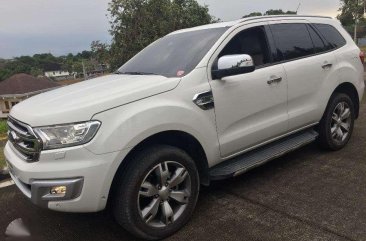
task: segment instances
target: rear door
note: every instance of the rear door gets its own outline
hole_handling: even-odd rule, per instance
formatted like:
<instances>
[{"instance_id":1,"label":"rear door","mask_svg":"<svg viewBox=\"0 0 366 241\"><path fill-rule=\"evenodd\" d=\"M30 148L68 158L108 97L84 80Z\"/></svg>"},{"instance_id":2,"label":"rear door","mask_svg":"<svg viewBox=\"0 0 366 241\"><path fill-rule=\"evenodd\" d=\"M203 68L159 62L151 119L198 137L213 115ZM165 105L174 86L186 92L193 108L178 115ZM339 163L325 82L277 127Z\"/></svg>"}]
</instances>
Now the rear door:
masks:
<instances>
[{"instance_id":1,"label":"rear door","mask_svg":"<svg viewBox=\"0 0 366 241\"><path fill-rule=\"evenodd\" d=\"M315 124L319 121L322 115L319 103L326 102L321 95L321 90L329 78L334 78L334 67L336 64L336 59L333 53L327 49L325 41L311 24L305 20L295 21L289 21L283 22L270 22L270 27L276 47L276 61L283 64L288 80L288 104L289 126L289 132L297 129Z\"/></svg>"}]
</instances>

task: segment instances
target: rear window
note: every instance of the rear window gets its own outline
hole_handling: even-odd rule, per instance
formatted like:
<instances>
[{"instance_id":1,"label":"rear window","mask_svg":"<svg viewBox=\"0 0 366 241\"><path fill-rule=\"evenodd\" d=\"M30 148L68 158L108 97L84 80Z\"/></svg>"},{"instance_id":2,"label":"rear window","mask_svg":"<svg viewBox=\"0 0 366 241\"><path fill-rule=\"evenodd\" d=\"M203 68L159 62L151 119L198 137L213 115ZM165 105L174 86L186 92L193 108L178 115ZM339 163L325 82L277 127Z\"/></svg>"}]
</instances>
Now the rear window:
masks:
<instances>
[{"instance_id":1,"label":"rear window","mask_svg":"<svg viewBox=\"0 0 366 241\"><path fill-rule=\"evenodd\" d=\"M331 48L339 48L345 45L346 44L346 40L344 38L335 27L332 26L327 24L314 24L316 27L327 41L328 41L331 46Z\"/></svg>"},{"instance_id":2,"label":"rear window","mask_svg":"<svg viewBox=\"0 0 366 241\"><path fill-rule=\"evenodd\" d=\"M275 24L270 26L275 41L277 52L278 61L285 60L290 60L303 57L314 54L314 46L311 38L310 37L309 33L305 24Z\"/></svg>"}]
</instances>

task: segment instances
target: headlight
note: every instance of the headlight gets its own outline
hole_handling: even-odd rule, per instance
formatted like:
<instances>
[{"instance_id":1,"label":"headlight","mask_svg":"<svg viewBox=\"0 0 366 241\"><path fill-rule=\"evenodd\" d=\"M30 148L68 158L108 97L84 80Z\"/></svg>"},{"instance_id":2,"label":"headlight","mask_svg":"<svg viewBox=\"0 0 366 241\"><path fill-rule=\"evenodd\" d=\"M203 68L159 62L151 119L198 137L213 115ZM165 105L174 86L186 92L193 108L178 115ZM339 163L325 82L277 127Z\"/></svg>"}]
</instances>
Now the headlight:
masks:
<instances>
[{"instance_id":1,"label":"headlight","mask_svg":"<svg viewBox=\"0 0 366 241\"><path fill-rule=\"evenodd\" d=\"M43 145L43 149L47 150L68 147L73 146L80 145L84 144L88 142L94 137L98 130L101 123L98 121L90 121L88 122L71 124L43 127L35 128L34 130L37 135L42 139Z\"/></svg>"}]
</instances>

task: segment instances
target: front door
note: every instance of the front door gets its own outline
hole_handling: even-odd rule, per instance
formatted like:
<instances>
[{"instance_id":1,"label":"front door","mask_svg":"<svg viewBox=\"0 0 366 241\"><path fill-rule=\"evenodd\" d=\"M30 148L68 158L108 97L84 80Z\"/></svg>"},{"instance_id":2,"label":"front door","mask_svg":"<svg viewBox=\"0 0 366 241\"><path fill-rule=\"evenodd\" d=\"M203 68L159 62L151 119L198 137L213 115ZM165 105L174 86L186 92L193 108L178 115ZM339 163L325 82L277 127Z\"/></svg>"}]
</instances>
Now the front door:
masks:
<instances>
[{"instance_id":1,"label":"front door","mask_svg":"<svg viewBox=\"0 0 366 241\"><path fill-rule=\"evenodd\" d=\"M226 40L213 57L211 65L214 66L218 58L228 55L241 54L247 54L252 57L256 66L256 70L251 73L244 74L211 80L211 85L214 98L218 137L220 144L220 149L222 157L228 157L249 149L286 133L288 129L287 96L287 78L284 69L282 65L272 65L272 60L266 34L266 26L262 23L244 27L233 32L230 37Z\"/></svg>"}]
</instances>

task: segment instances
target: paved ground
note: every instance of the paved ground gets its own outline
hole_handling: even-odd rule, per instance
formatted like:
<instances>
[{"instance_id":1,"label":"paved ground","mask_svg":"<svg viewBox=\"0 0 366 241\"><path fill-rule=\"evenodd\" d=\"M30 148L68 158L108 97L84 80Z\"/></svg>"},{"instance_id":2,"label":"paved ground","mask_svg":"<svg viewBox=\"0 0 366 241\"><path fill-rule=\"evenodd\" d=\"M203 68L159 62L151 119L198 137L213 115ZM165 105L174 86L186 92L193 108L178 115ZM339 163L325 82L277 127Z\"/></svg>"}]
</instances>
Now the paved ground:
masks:
<instances>
[{"instance_id":1,"label":"paved ground","mask_svg":"<svg viewBox=\"0 0 366 241\"><path fill-rule=\"evenodd\" d=\"M366 240L366 104L364 104L350 144L343 151L331 153L322 151L315 145L308 146L235 179L215 183L209 188L203 188L194 216L188 225L169 240L276 240L280 241L293 240ZM52 212L35 207L13 186L0 190L0 240L4 239L3 233L10 222L17 218L22 218L31 229L34 234L38 234L40 240L104 240L134 240L115 223L107 211L95 214L68 214Z\"/></svg>"}]
</instances>

